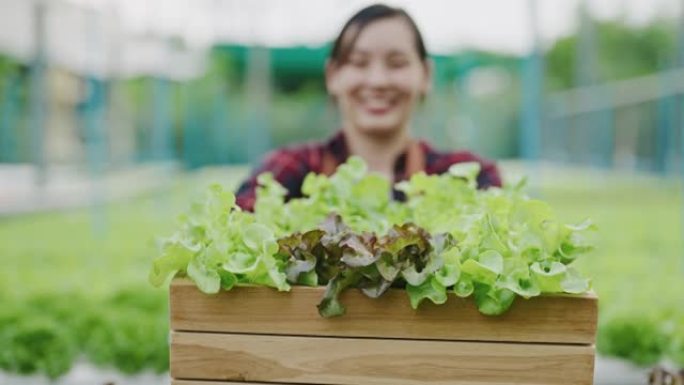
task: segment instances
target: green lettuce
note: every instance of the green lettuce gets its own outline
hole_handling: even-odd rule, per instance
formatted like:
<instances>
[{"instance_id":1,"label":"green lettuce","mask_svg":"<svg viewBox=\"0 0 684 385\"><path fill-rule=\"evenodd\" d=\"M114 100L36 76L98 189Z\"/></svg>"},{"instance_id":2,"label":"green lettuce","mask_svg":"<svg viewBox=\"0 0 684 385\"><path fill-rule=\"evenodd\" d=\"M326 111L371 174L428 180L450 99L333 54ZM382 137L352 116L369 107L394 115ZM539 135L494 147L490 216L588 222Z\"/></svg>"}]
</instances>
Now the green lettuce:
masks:
<instances>
[{"instance_id":1,"label":"green lettuce","mask_svg":"<svg viewBox=\"0 0 684 385\"><path fill-rule=\"evenodd\" d=\"M390 287L405 288L411 307L416 308L426 299L436 304L444 304L450 295L473 298L480 312L489 315L503 314L517 297L530 298L546 293L584 293L591 289L591 282L571 265L575 260L593 250L596 227L589 220L576 224L564 224L558 221L551 207L545 202L527 197L523 192L524 180L515 185L481 191L477 189L478 163L453 164L443 175L414 174L409 180L398 183L393 187L406 195L406 202L391 201L392 186L385 178L369 172L361 158L351 157L330 176L310 174L303 180L301 198L286 200L287 192L268 172L259 176L254 213L242 211L235 203L235 195L216 184L209 188L204 202L195 203L180 217L178 231L160 242L160 255L153 260L148 280L155 286L162 286L178 275L188 276L202 292L211 294L245 285L260 285L287 291L292 285L325 286L325 292L318 306L320 315L327 317L342 315L346 311L340 295L347 289L357 289L371 298L381 297Z\"/></svg>"}]
</instances>

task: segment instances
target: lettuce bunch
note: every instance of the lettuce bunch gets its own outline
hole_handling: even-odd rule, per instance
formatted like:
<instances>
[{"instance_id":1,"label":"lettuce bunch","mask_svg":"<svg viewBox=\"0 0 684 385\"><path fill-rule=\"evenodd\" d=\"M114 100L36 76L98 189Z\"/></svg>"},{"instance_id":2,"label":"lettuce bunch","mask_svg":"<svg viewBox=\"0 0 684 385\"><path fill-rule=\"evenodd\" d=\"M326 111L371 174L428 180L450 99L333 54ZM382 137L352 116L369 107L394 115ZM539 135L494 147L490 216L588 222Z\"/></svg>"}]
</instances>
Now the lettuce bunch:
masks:
<instances>
[{"instance_id":1,"label":"lettuce bunch","mask_svg":"<svg viewBox=\"0 0 684 385\"><path fill-rule=\"evenodd\" d=\"M292 285L327 286L319 307L320 315L327 317L344 314L345 309L339 300L340 293L347 288L357 288L370 297L379 297L390 287L404 288L414 309L425 299L437 304L446 303L450 291L461 297L473 297L482 314L495 315L505 312L518 296L528 298L547 293L582 293L590 290L590 281L570 265L575 259L593 249L592 235L595 228L590 221L572 225L559 223L548 203L528 198L522 190L525 183L482 191L477 189L476 178L480 170L477 163L456 164L443 175L417 174L393 187L407 195L406 202L392 201L392 185L380 176L368 173L362 160L353 156L331 176L309 174L301 187L305 197L285 202L286 191L269 173L260 176L254 213L242 211L235 203L235 196L218 185L210 187L205 203L194 204L181 218L179 230L161 243L161 254L154 260L149 281L159 287L178 274L185 275L195 282L200 290L209 294L243 285L264 285L286 292Z\"/></svg>"}]
</instances>

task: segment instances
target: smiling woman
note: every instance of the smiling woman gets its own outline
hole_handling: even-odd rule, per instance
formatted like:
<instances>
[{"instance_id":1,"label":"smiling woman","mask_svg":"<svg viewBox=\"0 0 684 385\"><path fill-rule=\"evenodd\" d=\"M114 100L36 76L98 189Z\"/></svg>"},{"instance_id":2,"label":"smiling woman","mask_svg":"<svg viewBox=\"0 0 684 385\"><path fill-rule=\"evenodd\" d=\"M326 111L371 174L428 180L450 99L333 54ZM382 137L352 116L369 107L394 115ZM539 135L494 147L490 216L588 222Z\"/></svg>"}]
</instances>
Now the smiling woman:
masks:
<instances>
[{"instance_id":1,"label":"smiling woman","mask_svg":"<svg viewBox=\"0 0 684 385\"><path fill-rule=\"evenodd\" d=\"M463 162L479 162L482 168L477 181L481 188L502 185L496 165L467 151L443 153L435 150L427 143L410 137L410 124L417 105L431 91L432 63L428 57L422 36L412 18L402 9L377 4L362 9L349 19L335 41L325 69L326 85L329 93L336 102L341 114L342 126L338 133L325 143L311 143L278 150L270 154L240 187L237 194L237 203L244 209L253 210L258 174L269 171L288 191L288 198L302 196L301 187L305 176L310 172L330 175L351 155L360 156L367 164L370 171L380 174L393 182L404 180L416 173L439 174L447 171L452 164ZM395 199L403 199L402 193L394 191Z\"/></svg>"}]
</instances>

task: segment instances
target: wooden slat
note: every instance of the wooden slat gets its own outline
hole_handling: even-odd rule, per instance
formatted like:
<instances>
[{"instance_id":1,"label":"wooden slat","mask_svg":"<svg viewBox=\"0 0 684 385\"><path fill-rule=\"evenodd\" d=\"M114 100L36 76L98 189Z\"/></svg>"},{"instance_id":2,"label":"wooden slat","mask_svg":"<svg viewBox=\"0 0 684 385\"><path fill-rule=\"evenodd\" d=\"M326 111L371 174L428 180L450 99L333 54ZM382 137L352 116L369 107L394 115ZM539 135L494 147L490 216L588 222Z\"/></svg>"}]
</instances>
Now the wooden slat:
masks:
<instances>
[{"instance_id":1,"label":"wooden slat","mask_svg":"<svg viewBox=\"0 0 684 385\"><path fill-rule=\"evenodd\" d=\"M505 385L591 385L593 380L594 346L571 345L401 340L251 335L173 332L171 348L171 377L179 379L196 379L304 384L367 385Z\"/></svg>"},{"instance_id":2,"label":"wooden slat","mask_svg":"<svg viewBox=\"0 0 684 385\"><path fill-rule=\"evenodd\" d=\"M406 293L402 290L391 289L379 299L370 299L357 290L347 290L341 298L348 311L344 316L328 319L319 316L316 307L323 295L323 288L295 287L289 292L279 292L265 287L243 287L213 295L202 294L190 281L178 279L173 282L170 292L171 330L261 334L422 339L476 341L531 342L593 344L596 332L597 302L595 295L572 296L568 295L544 296L527 300L518 298L509 311L502 316L490 317L479 313L472 299L462 299L453 295L445 305L424 304L416 311L411 308Z\"/></svg>"}]
</instances>

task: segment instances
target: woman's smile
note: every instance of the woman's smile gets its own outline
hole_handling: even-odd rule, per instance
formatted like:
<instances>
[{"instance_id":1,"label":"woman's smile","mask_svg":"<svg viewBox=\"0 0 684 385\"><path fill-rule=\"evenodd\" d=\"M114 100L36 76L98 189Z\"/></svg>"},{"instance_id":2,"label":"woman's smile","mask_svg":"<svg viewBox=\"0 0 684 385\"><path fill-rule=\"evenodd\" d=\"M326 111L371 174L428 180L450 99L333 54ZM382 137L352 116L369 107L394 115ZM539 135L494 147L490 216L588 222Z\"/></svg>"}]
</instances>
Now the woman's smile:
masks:
<instances>
[{"instance_id":1,"label":"woman's smile","mask_svg":"<svg viewBox=\"0 0 684 385\"><path fill-rule=\"evenodd\" d=\"M360 107L368 114L377 116L384 115L390 112L398 106L398 97L382 96L376 96L364 97L362 96L355 99Z\"/></svg>"}]
</instances>

